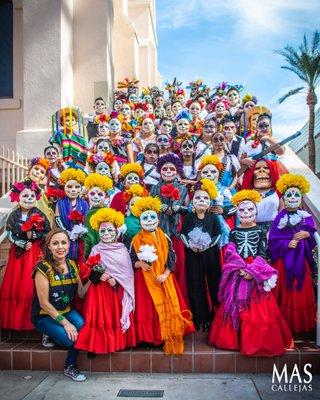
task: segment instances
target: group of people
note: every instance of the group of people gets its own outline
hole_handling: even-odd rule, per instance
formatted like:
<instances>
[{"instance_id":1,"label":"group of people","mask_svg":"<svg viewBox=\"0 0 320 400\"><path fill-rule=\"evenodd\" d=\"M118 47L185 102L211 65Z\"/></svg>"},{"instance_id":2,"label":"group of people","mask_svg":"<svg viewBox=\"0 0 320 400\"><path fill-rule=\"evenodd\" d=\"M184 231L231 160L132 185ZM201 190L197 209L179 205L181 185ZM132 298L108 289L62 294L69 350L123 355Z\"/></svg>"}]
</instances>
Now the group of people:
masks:
<instances>
[{"instance_id":1,"label":"group of people","mask_svg":"<svg viewBox=\"0 0 320 400\"><path fill-rule=\"evenodd\" d=\"M200 329L208 331L208 344L222 349L237 350L248 356L281 356L293 345L292 334L313 330L317 321L313 280L316 225L311 215L302 209L303 196L310 188L305 177L288 173L278 158L286 151L272 134L272 114L251 94L242 95L242 86L223 83L211 90L200 79L189 83L189 98L177 78L165 84L166 96L159 87L145 88L139 96L137 79L120 81L109 111L103 98L95 99L93 113L85 114L73 107L62 108L52 116L52 137L42 156L32 159L26 179L13 184L9 198L18 204L8 218L6 228L11 245L9 258L0 292L0 326L5 329L30 330L35 328L43 333L43 346L52 347L57 343L69 348L64 374L78 381L86 379L75 366L79 350L87 351L89 357L114 352L143 343L162 345L165 354L183 354L184 336Z\"/></svg>"}]
</instances>

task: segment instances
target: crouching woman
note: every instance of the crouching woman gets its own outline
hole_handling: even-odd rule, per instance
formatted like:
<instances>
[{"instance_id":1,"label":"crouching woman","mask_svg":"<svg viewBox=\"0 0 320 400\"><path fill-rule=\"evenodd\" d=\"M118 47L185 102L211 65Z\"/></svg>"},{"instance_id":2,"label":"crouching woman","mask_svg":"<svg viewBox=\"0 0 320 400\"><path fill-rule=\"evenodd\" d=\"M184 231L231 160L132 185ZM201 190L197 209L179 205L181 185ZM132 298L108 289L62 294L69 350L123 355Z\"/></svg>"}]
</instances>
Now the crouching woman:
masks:
<instances>
[{"instance_id":1,"label":"crouching woman","mask_svg":"<svg viewBox=\"0 0 320 400\"><path fill-rule=\"evenodd\" d=\"M76 366L76 361L79 351L73 347L77 339L79 330L83 327L84 321L82 317L76 310L72 309L72 302L77 293L83 298L90 284L90 280L84 287L79 278L78 269L74 261L67 259L70 243L69 238L66 232L60 229L53 229L46 237L44 256L42 260L34 266L33 277L35 282L36 292L33 302L32 311L32 321L37 330L48 336L60 346L68 347L68 351L64 369L64 374L75 381L82 381L86 380L86 376L80 373Z\"/></svg>"}]
</instances>

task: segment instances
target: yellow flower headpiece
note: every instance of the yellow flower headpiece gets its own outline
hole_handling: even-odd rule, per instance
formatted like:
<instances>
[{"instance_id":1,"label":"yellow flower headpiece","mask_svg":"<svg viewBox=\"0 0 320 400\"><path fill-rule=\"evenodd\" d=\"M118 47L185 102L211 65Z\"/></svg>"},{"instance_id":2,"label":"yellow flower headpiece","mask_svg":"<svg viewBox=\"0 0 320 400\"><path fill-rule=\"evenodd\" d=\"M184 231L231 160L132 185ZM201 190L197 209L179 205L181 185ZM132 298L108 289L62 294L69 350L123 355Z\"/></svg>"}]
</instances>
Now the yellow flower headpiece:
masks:
<instances>
[{"instance_id":1,"label":"yellow flower headpiece","mask_svg":"<svg viewBox=\"0 0 320 400\"><path fill-rule=\"evenodd\" d=\"M144 197L148 196L148 192L142 185L138 184L133 184L133 185L123 193L124 200L127 202L128 202L134 197Z\"/></svg>"},{"instance_id":2,"label":"yellow flower headpiece","mask_svg":"<svg viewBox=\"0 0 320 400\"><path fill-rule=\"evenodd\" d=\"M195 185L195 191L198 190L202 190L208 193L210 200L211 200L215 199L218 195L218 190L214 182L206 178L202 178L199 183Z\"/></svg>"},{"instance_id":3,"label":"yellow flower headpiece","mask_svg":"<svg viewBox=\"0 0 320 400\"><path fill-rule=\"evenodd\" d=\"M100 208L95 214L91 216L90 221L89 220L91 227L95 230L99 230L100 225L104 222L109 222L118 227L118 228L124 224L124 216L122 213L111 208Z\"/></svg>"},{"instance_id":4,"label":"yellow flower headpiece","mask_svg":"<svg viewBox=\"0 0 320 400\"><path fill-rule=\"evenodd\" d=\"M133 206L132 205L131 211L134 216L139 217L145 211L149 211L151 210L157 212L155 213L159 213L161 210L162 203L158 197L154 197L148 196L149 197L144 197L137 200Z\"/></svg>"},{"instance_id":5,"label":"yellow flower headpiece","mask_svg":"<svg viewBox=\"0 0 320 400\"><path fill-rule=\"evenodd\" d=\"M232 197L232 203L234 206L238 206L241 202L246 201L251 201L256 204L257 203L261 201L261 195L255 190L242 190L238 192Z\"/></svg>"},{"instance_id":6,"label":"yellow flower headpiece","mask_svg":"<svg viewBox=\"0 0 320 400\"><path fill-rule=\"evenodd\" d=\"M84 183L85 187L89 190L93 188L94 187L98 187L105 192L107 192L113 187L113 183L111 179L108 176L102 175L98 173L90 173L85 179Z\"/></svg>"},{"instance_id":7,"label":"yellow flower headpiece","mask_svg":"<svg viewBox=\"0 0 320 400\"><path fill-rule=\"evenodd\" d=\"M130 173L135 173L141 178L143 178L144 172L142 167L139 163L133 162L135 163L131 163L125 164L121 167L120 172L123 177L125 177Z\"/></svg>"},{"instance_id":8,"label":"yellow flower headpiece","mask_svg":"<svg viewBox=\"0 0 320 400\"><path fill-rule=\"evenodd\" d=\"M60 178L60 182L64 185L67 181L74 180L75 180L82 185L84 183L86 176L86 174L81 170L79 169L69 168L61 172Z\"/></svg>"},{"instance_id":9,"label":"yellow flower headpiece","mask_svg":"<svg viewBox=\"0 0 320 400\"><path fill-rule=\"evenodd\" d=\"M297 175L288 173L281 176L276 183L276 187L279 192L283 194L285 193L287 189L293 187L297 188L302 192L300 193L304 194L308 193L310 189L310 185L308 181L305 177L301 175Z\"/></svg>"},{"instance_id":10,"label":"yellow flower headpiece","mask_svg":"<svg viewBox=\"0 0 320 400\"><path fill-rule=\"evenodd\" d=\"M215 165L218 170L221 171L223 167L223 165L220 160L218 156L214 155L208 155L201 158L201 162L199 168L200 172L206 165Z\"/></svg>"}]
</instances>

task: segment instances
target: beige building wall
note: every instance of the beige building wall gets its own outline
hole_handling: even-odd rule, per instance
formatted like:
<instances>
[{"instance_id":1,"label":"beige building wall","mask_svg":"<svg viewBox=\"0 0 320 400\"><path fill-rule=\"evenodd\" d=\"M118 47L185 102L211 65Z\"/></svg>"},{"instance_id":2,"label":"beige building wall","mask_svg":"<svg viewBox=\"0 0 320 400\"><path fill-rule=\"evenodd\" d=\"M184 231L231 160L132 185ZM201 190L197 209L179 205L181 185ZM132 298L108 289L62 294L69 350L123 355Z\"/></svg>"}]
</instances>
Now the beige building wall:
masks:
<instances>
[{"instance_id":1,"label":"beige building wall","mask_svg":"<svg viewBox=\"0 0 320 400\"><path fill-rule=\"evenodd\" d=\"M46 145L51 134L51 115L60 108L69 105L75 105L85 112L91 112L94 99L101 96L111 102L116 82L126 77L140 79L140 86L151 86L159 83L160 76L157 69L157 40L155 30L155 0L13 0L14 12L14 97L10 99L0 99L0 144L30 158L40 154Z\"/></svg>"}]
</instances>

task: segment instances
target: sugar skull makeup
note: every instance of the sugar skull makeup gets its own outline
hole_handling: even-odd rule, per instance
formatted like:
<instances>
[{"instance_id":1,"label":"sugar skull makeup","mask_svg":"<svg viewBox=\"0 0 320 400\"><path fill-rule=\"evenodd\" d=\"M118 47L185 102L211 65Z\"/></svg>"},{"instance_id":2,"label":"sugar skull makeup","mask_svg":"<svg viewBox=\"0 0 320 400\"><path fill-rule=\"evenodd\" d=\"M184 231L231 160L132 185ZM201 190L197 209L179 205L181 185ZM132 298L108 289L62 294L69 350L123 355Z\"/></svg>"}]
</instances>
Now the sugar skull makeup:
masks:
<instances>
[{"instance_id":1,"label":"sugar skull makeup","mask_svg":"<svg viewBox=\"0 0 320 400\"><path fill-rule=\"evenodd\" d=\"M239 103L239 98L240 100L239 93L237 92L238 91L233 89L229 91L228 94L227 93L231 106L233 107L237 106Z\"/></svg>"},{"instance_id":2,"label":"sugar skull makeup","mask_svg":"<svg viewBox=\"0 0 320 400\"><path fill-rule=\"evenodd\" d=\"M219 171L215 165L211 164L208 164L204 166L201 171L201 178L206 178L216 183L218 182L219 176Z\"/></svg>"},{"instance_id":3,"label":"sugar skull makeup","mask_svg":"<svg viewBox=\"0 0 320 400\"><path fill-rule=\"evenodd\" d=\"M169 135L171 132L173 128L173 125L171 121L169 120L165 120L161 123L160 128L160 134L164 134Z\"/></svg>"},{"instance_id":4,"label":"sugar skull makeup","mask_svg":"<svg viewBox=\"0 0 320 400\"><path fill-rule=\"evenodd\" d=\"M190 128L190 124L188 120L186 118L182 118L180 119L179 119L176 126L177 128L178 133L182 135L188 133Z\"/></svg>"},{"instance_id":5,"label":"sugar skull makeup","mask_svg":"<svg viewBox=\"0 0 320 400\"><path fill-rule=\"evenodd\" d=\"M209 209L210 205L210 200L209 196L207 192L202 190L196 190L193 198L192 203L196 211L206 212Z\"/></svg>"},{"instance_id":6,"label":"sugar skull makeup","mask_svg":"<svg viewBox=\"0 0 320 400\"><path fill-rule=\"evenodd\" d=\"M111 172L110 168L108 164L104 162L99 162L96 167L95 172L100 173L98 174L109 176L107 177L112 178Z\"/></svg>"},{"instance_id":7,"label":"sugar skull makeup","mask_svg":"<svg viewBox=\"0 0 320 400\"><path fill-rule=\"evenodd\" d=\"M59 156L58 150L52 147L49 147L45 152L44 157L51 163L49 164L53 164L58 160Z\"/></svg>"},{"instance_id":8,"label":"sugar skull makeup","mask_svg":"<svg viewBox=\"0 0 320 400\"><path fill-rule=\"evenodd\" d=\"M226 110L226 108L223 102L218 102L216 105L215 110L217 114L223 114Z\"/></svg>"},{"instance_id":9,"label":"sugar skull makeup","mask_svg":"<svg viewBox=\"0 0 320 400\"><path fill-rule=\"evenodd\" d=\"M145 118L142 123L142 131L145 133L153 133L155 129L154 124L151 118Z\"/></svg>"},{"instance_id":10,"label":"sugar skull makeup","mask_svg":"<svg viewBox=\"0 0 320 400\"><path fill-rule=\"evenodd\" d=\"M131 93L129 96L129 101L132 103L137 103L138 101L138 97L135 93Z\"/></svg>"},{"instance_id":11,"label":"sugar skull makeup","mask_svg":"<svg viewBox=\"0 0 320 400\"><path fill-rule=\"evenodd\" d=\"M158 96L155 100L156 107L163 107L164 103L164 98L162 96Z\"/></svg>"},{"instance_id":12,"label":"sugar skull makeup","mask_svg":"<svg viewBox=\"0 0 320 400\"><path fill-rule=\"evenodd\" d=\"M113 224L109 222L104 222L100 225L99 230L99 236L100 238L103 243L112 243L116 241L117 237L117 231Z\"/></svg>"},{"instance_id":13,"label":"sugar skull makeup","mask_svg":"<svg viewBox=\"0 0 320 400\"><path fill-rule=\"evenodd\" d=\"M116 118L114 118L109 121L109 126L110 132L115 133L121 132L121 121Z\"/></svg>"},{"instance_id":14,"label":"sugar skull makeup","mask_svg":"<svg viewBox=\"0 0 320 400\"><path fill-rule=\"evenodd\" d=\"M98 128L98 132L99 136L107 136L109 133L109 124L106 122L101 122L100 124L99 122Z\"/></svg>"},{"instance_id":15,"label":"sugar skull makeup","mask_svg":"<svg viewBox=\"0 0 320 400\"><path fill-rule=\"evenodd\" d=\"M256 205L251 201L249 200L245 200L240 203L237 208L237 214L239 219L241 223L246 224L254 223L256 221L257 211Z\"/></svg>"},{"instance_id":16,"label":"sugar skull makeup","mask_svg":"<svg viewBox=\"0 0 320 400\"><path fill-rule=\"evenodd\" d=\"M171 182L175 180L177 176L177 171L176 166L172 163L165 163L162 167L160 171L161 178L166 182Z\"/></svg>"},{"instance_id":17,"label":"sugar skull makeup","mask_svg":"<svg viewBox=\"0 0 320 400\"><path fill-rule=\"evenodd\" d=\"M106 198L106 193L98 187L93 187L88 193L89 203L91 207L96 207L103 206L105 202Z\"/></svg>"},{"instance_id":18,"label":"sugar skull makeup","mask_svg":"<svg viewBox=\"0 0 320 400\"><path fill-rule=\"evenodd\" d=\"M127 104L123 104L121 108L120 113L125 117L130 117L131 113L131 109L129 105Z\"/></svg>"},{"instance_id":19,"label":"sugar skull makeup","mask_svg":"<svg viewBox=\"0 0 320 400\"><path fill-rule=\"evenodd\" d=\"M176 115L182 110L182 106L180 102L176 102L172 104L171 109L174 115Z\"/></svg>"},{"instance_id":20,"label":"sugar skull makeup","mask_svg":"<svg viewBox=\"0 0 320 400\"><path fill-rule=\"evenodd\" d=\"M262 160L256 163L254 169L254 181L253 185L255 189L269 189L272 185L269 166L268 165L266 161Z\"/></svg>"},{"instance_id":21,"label":"sugar skull makeup","mask_svg":"<svg viewBox=\"0 0 320 400\"><path fill-rule=\"evenodd\" d=\"M44 179L46 175L46 170L43 166L39 165L35 165L30 169L29 174L30 179L38 183L41 183Z\"/></svg>"},{"instance_id":22,"label":"sugar skull makeup","mask_svg":"<svg viewBox=\"0 0 320 400\"><path fill-rule=\"evenodd\" d=\"M35 206L36 204L36 196L34 191L28 188L24 188L19 195L19 205L24 209L28 210Z\"/></svg>"},{"instance_id":23,"label":"sugar skull makeup","mask_svg":"<svg viewBox=\"0 0 320 400\"><path fill-rule=\"evenodd\" d=\"M188 140L184 140L181 144L181 146L180 150L183 157L191 157L193 154L195 150L194 148L194 144L191 139L190 141L188 138Z\"/></svg>"},{"instance_id":24,"label":"sugar skull makeup","mask_svg":"<svg viewBox=\"0 0 320 400\"><path fill-rule=\"evenodd\" d=\"M64 187L64 190L66 194L69 199L76 199L80 195L82 188L81 184L79 183L75 180L71 180L67 181Z\"/></svg>"},{"instance_id":25,"label":"sugar skull makeup","mask_svg":"<svg viewBox=\"0 0 320 400\"><path fill-rule=\"evenodd\" d=\"M97 153L106 153L110 151L110 146L109 142L104 140L104 141L99 142L97 146Z\"/></svg>"},{"instance_id":26,"label":"sugar skull makeup","mask_svg":"<svg viewBox=\"0 0 320 400\"><path fill-rule=\"evenodd\" d=\"M146 231L150 232L154 232L158 226L159 222L158 216L156 212L152 210L148 210L143 212L140 217L140 223L142 228Z\"/></svg>"},{"instance_id":27,"label":"sugar skull makeup","mask_svg":"<svg viewBox=\"0 0 320 400\"><path fill-rule=\"evenodd\" d=\"M132 184L138 184L140 183L140 179L137 173L133 172L127 174L124 180L124 185L126 188L130 188Z\"/></svg>"},{"instance_id":28,"label":"sugar skull makeup","mask_svg":"<svg viewBox=\"0 0 320 400\"><path fill-rule=\"evenodd\" d=\"M189 110L190 114L194 117L198 117L200 112L201 112L201 107L199 103L198 102L194 102L190 105Z\"/></svg>"},{"instance_id":29,"label":"sugar skull makeup","mask_svg":"<svg viewBox=\"0 0 320 400\"><path fill-rule=\"evenodd\" d=\"M122 104L122 100L118 99L114 101L114 110L118 112L119 112L121 108L123 103Z\"/></svg>"},{"instance_id":30,"label":"sugar skull makeup","mask_svg":"<svg viewBox=\"0 0 320 400\"><path fill-rule=\"evenodd\" d=\"M302 201L302 195L301 191L297 188L293 187L289 188L288 188L284 194L283 198L284 202L286 208L294 209L298 209L301 205Z\"/></svg>"},{"instance_id":31,"label":"sugar skull makeup","mask_svg":"<svg viewBox=\"0 0 320 400\"><path fill-rule=\"evenodd\" d=\"M102 100L97 100L94 105L94 109L97 114L101 114L105 113L106 109L106 105L104 101Z\"/></svg>"}]
</instances>

